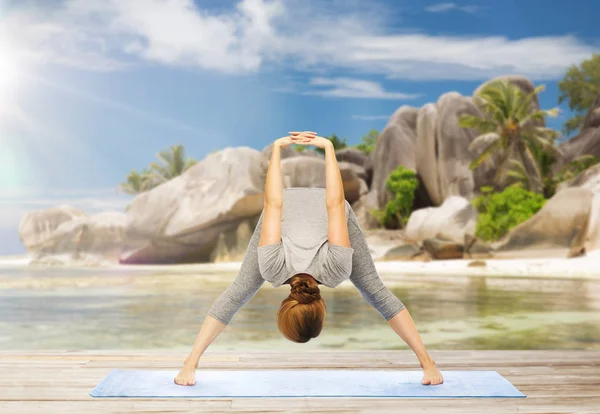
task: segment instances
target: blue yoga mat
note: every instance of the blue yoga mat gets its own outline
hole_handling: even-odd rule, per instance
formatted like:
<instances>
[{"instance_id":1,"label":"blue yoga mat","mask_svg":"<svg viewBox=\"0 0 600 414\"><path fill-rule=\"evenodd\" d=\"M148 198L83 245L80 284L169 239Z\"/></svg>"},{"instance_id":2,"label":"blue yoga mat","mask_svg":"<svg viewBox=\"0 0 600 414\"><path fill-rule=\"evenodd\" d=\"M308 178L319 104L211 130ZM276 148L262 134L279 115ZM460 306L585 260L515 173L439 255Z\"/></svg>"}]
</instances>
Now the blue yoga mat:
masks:
<instances>
[{"instance_id":1,"label":"blue yoga mat","mask_svg":"<svg viewBox=\"0 0 600 414\"><path fill-rule=\"evenodd\" d=\"M181 386L174 383L174 379L179 371L123 370L114 368L89 394L94 397L132 397L155 398L250 397L421 397L425 398L444 397L526 397L507 380L495 371L443 371L444 384L432 386L421 384L422 371L378 370L196 370L196 384L192 386Z\"/></svg>"}]
</instances>

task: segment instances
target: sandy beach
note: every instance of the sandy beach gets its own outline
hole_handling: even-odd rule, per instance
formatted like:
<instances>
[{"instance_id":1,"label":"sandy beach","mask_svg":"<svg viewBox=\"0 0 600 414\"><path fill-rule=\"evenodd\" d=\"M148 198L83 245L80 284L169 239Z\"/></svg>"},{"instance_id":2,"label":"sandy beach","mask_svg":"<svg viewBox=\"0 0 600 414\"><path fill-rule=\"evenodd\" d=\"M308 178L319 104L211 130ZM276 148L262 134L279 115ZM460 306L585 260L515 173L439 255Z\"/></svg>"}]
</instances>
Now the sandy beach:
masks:
<instances>
[{"instance_id":1,"label":"sandy beach","mask_svg":"<svg viewBox=\"0 0 600 414\"><path fill-rule=\"evenodd\" d=\"M521 277L540 277L592 279L600 278L600 250L582 257L574 258L498 259L469 259L429 261L374 261L378 271L386 281L393 282L393 275L408 276L412 275L441 276L484 276ZM145 270L154 270L165 271L169 273L208 273L213 274L237 272L241 265L241 261L229 262L173 265L127 265L113 264L97 267L106 270L110 269L121 272ZM0 268L21 269L29 267L30 257L26 255L0 257ZM73 263L65 266L71 268L94 269ZM36 270L44 267L35 266ZM52 265L48 268L57 268Z\"/></svg>"}]
</instances>

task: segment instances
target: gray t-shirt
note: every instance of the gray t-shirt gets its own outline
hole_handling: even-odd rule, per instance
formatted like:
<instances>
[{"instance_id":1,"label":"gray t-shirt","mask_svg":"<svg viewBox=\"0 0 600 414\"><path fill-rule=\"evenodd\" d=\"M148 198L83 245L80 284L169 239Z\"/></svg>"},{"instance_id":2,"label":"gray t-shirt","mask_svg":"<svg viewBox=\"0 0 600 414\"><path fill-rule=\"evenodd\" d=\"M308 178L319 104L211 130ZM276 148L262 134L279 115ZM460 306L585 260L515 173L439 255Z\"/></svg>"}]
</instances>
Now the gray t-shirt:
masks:
<instances>
[{"instance_id":1,"label":"gray t-shirt","mask_svg":"<svg viewBox=\"0 0 600 414\"><path fill-rule=\"evenodd\" d=\"M280 242L257 247L259 269L263 278L275 287L279 287L287 282L294 275L300 273L307 273L311 275L321 284L333 288L349 278L352 270L352 262L353 248L329 243L328 238L328 214L326 206L326 188L313 187L309 190L305 187L291 187L283 190L283 198ZM346 201L346 219L349 214L349 205Z\"/></svg>"},{"instance_id":2,"label":"gray t-shirt","mask_svg":"<svg viewBox=\"0 0 600 414\"><path fill-rule=\"evenodd\" d=\"M348 224L350 243L355 250L352 259L352 269L349 280L355 286L362 296L385 320L389 320L404 309L404 305L381 280L376 269L369 247L353 210L346 200L348 215ZM253 298L265 281L260 272L257 252L262 228L263 210L249 242L237 276L232 282L218 297L213 303L208 312L209 315L227 325L242 306ZM323 191L313 187L301 187L306 196L311 192L318 192Z\"/></svg>"}]
</instances>

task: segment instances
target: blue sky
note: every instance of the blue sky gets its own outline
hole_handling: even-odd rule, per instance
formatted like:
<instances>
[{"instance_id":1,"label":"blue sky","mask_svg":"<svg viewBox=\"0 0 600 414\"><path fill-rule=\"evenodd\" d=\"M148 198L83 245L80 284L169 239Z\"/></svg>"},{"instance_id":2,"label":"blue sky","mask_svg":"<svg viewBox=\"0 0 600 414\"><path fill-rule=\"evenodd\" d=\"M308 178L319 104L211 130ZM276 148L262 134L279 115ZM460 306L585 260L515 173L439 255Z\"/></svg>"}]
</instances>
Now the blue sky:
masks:
<instances>
[{"instance_id":1,"label":"blue sky","mask_svg":"<svg viewBox=\"0 0 600 414\"><path fill-rule=\"evenodd\" d=\"M118 0L0 1L0 255L24 253L18 237L18 222L26 212L69 203L90 213L121 209L131 199L115 190L130 170L146 167L158 151L180 142L195 159L203 159L208 152L230 146L249 146L259 150L290 130L313 130L324 136L335 133L353 144L372 128L382 130L392 112L402 105L421 106L452 90L468 96L484 81L499 74L521 74L548 88L540 95L543 108L557 107L557 82L569 65L578 63L600 50L600 42L592 15L600 15L600 1L505 1L435 2L354 0L316 1ZM563 116L548 123L559 130L569 111L564 103Z\"/></svg>"}]
</instances>

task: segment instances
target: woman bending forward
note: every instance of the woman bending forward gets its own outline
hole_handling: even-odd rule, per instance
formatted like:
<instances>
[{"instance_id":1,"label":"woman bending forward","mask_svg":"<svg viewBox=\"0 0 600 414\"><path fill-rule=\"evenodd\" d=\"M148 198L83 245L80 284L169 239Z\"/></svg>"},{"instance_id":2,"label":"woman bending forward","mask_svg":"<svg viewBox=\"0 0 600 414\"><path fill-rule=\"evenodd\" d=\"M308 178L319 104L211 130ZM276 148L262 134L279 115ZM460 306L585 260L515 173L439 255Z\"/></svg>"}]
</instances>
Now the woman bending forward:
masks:
<instances>
[{"instance_id":1,"label":"woman bending forward","mask_svg":"<svg viewBox=\"0 0 600 414\"><path fill-rule=\"evenodd\" d=\"M320 335L326 314L326 305L320 294L319 284L334 288L347 278L354 284L368 303L376 309L392 328L416 354L424 373L422 384L435 385L443 382L442 375L429 355L406 307L382 282L378 275L365 239L352 209L345 199L341 176L332 142L311 132L291 132L289 136L278 139L273 143L271 157L266 179L264 207L250 242L237 277L213 304L182 369L173 381L180 385L195 385L195 369L202 354L231 320L235 313L255 295L265 280L277 287L289 283L291 290L289 295L282 303L277 313L278 329L290 341L304 343ZM280 171L280 149L293 143L318 147L325 149L326 173L326 188L298 187L283 189Z\"/></svg>"}]
</instances>

